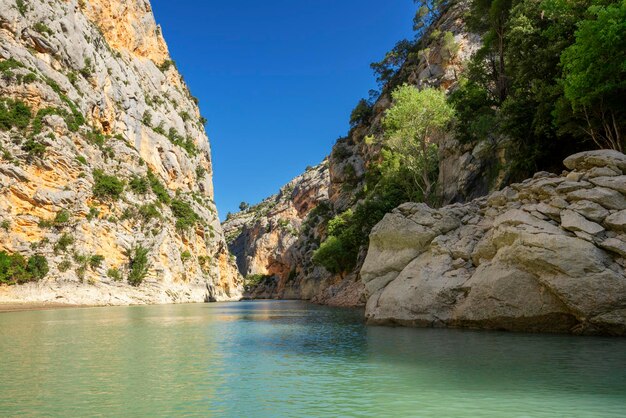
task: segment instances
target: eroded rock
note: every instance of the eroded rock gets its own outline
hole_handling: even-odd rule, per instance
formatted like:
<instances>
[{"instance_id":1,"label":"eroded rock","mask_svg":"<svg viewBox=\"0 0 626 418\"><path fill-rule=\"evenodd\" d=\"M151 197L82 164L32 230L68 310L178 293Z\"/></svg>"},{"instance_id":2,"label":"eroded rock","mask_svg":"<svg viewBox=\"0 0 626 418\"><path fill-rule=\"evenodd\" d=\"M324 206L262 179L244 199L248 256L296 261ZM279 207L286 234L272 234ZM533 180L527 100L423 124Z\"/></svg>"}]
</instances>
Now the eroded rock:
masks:
<instances>
[{"instance_id":1,"label":"eroded rock","mask_svg":"<svg viewBox=\"0 0 626 418\"><path fill-rule=\"evenodd\" d=\"M523 331L626 335L626 277L623 259L626 254L626 244L618 234L626 230L626 214L620 176L598 176L587 182L581 181L589 170L602 171L626 168L626 156L612 152L590 152L576 155L566 160L566 165L582 175L571 176L566 172L562 178L547 177L543 174L512 188L530 200L519 208L510 205L503 192L496 193L485 200L488 206L475 213L481 217L476 223L487 228L469 228L460 221L471 216L466 212L476 210L476 203L436 210L403 204L374 228L366 260L361 271L368 292L366 315L370 323L421 326L444 326L501 329ZM442 229L433 220L445 216L458 220L445 223L451 227ZM571 204L549 195L548 187L566 195ZM406 207L418 207L420 215L416 217Z\"/></svg>"}]
</instances>

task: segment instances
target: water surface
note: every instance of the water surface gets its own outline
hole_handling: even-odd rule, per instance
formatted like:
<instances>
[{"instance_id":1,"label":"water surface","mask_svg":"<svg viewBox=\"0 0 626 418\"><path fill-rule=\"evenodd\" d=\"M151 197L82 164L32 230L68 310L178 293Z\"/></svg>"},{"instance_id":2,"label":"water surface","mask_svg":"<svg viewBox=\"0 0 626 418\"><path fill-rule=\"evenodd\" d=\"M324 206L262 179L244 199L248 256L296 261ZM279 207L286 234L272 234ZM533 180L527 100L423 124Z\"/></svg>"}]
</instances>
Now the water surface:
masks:
<instances>
[{"instance_id":1,"label":"water surface","mask_svg":"<svg viewBox=\"0 0 626 418\"><path fill-rule=\"evenodd\" d=\"M0 314L0 416L182 416L281 417L626 417L626 339L601 338L443 330L367 327L362 323L362 311L328 308L297 302L243 302L239 303L75 309Z\"/></svg>"}]
</instances>

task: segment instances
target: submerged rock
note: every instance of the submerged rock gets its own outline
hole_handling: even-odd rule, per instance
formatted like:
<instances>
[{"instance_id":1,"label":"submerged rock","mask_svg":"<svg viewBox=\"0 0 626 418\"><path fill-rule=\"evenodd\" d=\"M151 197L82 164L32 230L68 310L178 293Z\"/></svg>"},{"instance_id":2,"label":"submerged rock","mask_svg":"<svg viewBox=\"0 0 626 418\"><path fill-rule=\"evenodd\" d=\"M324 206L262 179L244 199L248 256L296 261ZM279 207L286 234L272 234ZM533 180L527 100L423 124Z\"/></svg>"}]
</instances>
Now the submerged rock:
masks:
<instances>
[{"instance_id":1,"label":"submerged rock","mask_svg":"<svg viewBox=\"0 0 626 418\"><path fill-rule=\"evenodd\" d=\"M626 220L623 209L625 199L619 180L586 182L565 180L566 172L563 177L547 179L541 176L511 187L518 195L500 192L466 204L449 206L434 211L422 204L404 204L389 214L372 230L370 247L361 274L368 296L366 315L369 323L435 327L462 327L541 332L563 332L586 334L626 335L626 278L624 256L626 252ZM626 156L616 152L597 151L575 155L566 160L565 165L586 177L589 171L606 168L613 171L626 169ZM520 206L519 195L526 197ZM555 200L554 195L564 198Z\"/></svg>"}]
</instances>

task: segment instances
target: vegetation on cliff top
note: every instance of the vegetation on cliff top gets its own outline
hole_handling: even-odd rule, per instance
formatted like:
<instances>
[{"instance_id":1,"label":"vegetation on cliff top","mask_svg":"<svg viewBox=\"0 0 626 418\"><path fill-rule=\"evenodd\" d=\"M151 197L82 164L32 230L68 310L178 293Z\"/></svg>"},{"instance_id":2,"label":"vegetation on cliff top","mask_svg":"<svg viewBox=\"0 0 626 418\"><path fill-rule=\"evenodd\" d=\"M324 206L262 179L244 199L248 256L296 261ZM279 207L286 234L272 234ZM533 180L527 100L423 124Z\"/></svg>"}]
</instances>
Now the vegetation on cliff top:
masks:
<instances>
[{"instance_id":1,"label":"vegetation on cliff top","mask_svg":"<svg viewBox=\"0 0 626 418\"><path fill-rule=\"evenodd\" d=\"M10 254L4 251L0 251L0 283L11 284L22 284L28 282L41 280L46 276L49 270L47 259L40 255L35 255L31 256L27 259L20 254Z\"/></svg>"},{"instance_id":2,"label":"vegetation on cliff top","mask_svg":"<svg viewBox=\"0 0 626 418\"><path fill-rule=\"evenodd\" d=\"M623 99L626 95L626 0L472 0L465 19L469 29L482 36L483 45L471 58L457 86L446 99L443 92L427 89L420 93L414 87L402 86L408 75L401 70L412 62L423 60L429 65L427 44L436 38L451 57L459 50L451 33L441 34L433 25L454 2L415 0L418 7L415 19L416 40L402 40L380 61L371 66L384 90L392 93L393 105L387 112L383 123L384 139L379 162L371 165L366 174L366 186L354 208L327 221L327 237L314 254L313 261L333 273L348 272L356 266L360 250L367 244L369 232L390 210L407 201L426 201L432 205L438 202L435 184L438 169L437 138L452 120L456 137L467 144L507 137L510 141L507 152L511 182L543 169L559 170L563 157L577 151L596 147L623 150L626 115ZM369 124L373 115L373 101L361 99L350 117L351 127ZM338 144L332 157L342 159L341 148ZM438 112L435 116L423 117L429 112ZM428 123L420 126L420 118Z\"/></svg>"}]
</instances>

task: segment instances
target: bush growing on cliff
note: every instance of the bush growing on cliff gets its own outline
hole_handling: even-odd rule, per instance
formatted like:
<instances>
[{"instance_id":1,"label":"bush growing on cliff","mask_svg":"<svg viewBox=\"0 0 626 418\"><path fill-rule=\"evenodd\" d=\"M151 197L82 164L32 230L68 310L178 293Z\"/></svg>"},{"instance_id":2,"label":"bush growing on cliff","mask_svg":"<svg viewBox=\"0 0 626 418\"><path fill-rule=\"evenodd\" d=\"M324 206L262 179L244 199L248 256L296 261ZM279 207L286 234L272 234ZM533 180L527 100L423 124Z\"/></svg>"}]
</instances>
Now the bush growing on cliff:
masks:
<instances>
[{"instance_id":1,"label":"bush growing on cliff","mask_svg":"<svg viewBox=\"0 0 626 418\"><path fill-rule=\"evenodd\" d=\"M95 198L102 200L118 200L121 196L124 190L124 182L113 176L106 175L102 170L98 169L93 171L94 183L92 191Z\"/></svg>"},{"instance_id":2,"label":"bush growing on cliff","mask_svg":"<svg viewBox=\"0 0 626 418\"><path fill-rule=\"evenodd\" d=\"M107 277L111 278L112 280L117 282L122 281L122 275L119 269L115 268L112 268L107 271Z\"/></svg>"},{"instance_id":3,"label":"bush growing on cliff","mask_svg":"<svg viewBox=\"0 0 626 418\"><path fill-rule=\"evenodd\" d=\"M154 204L145 204L138 208L137 212L140 217L144 222L148 222L154 219L161 219L161 213L158 206Z\"/></svg>"},{"instance_id":4,"label":"bush growing on cliff","mask_svg":"<svg viewBox=\"0 0 626 418\"><path fill-rule=\"evenodd\" d=\"M33 29L41 34L52 35L53 33L52 29L42 22L38 22L34 24Z\"/></svg>"},{"instance_id":5,"label":"bush growing on cliff","mask_svg":"<svg viewBox=\"0 0 626 418\"><path fill-rule=\"evenodd\" d=\"M361 99L353 110L350 117L350 124L352 128L362 123L366 122L372 117L373 113L373 108L370 102L365 99Z\"/></svg>"},{"instance_id":6,"label":"bush growing on cliff","mask_svg":"<svg viewBox=\"0 0 626 418\"><path fill-rule=\"evenodd\" d=\"M161 203L168 204L170 203L171 199L164 185L160 181L156 175L150 170L148 170L147 177L151 188L153 192Z\"/></svg>"},{"instance_id":7,"label":"bush growing on cliff","mask_svg":"<svg viewBox=\"0 0 626 418\"><path fill-rule=\"evenodd\" d=\"M173 199L170 204L170 207L173 213L177 220L176 225L177 229L182 230L186 230L190 228L196 224L200 219L191 206L187 202L177 199Z\"/></svg>"},{"instance_id":8,"label":"bush growing on cliff","mask_svg":"<svg viewBox=\"0 0 626 418\"><path fill-rule=\"evenodd\" d=\"M25 129L30 123L32 116L31 109L23 102L11 99L4 98L0 100L0 129L6 131L14 127L20 129Z\"/></svg>"},{"instance_id":9,"label":"bush growing on cliff","mask_svg":"<svg viewBox=\"0 0 626 418\"><path fill-rule=\"evenodd\" d=\"M182 262L185 263L191 259L192 258L192 254L187 250L186 250L182 252L180 256Z\"/></svg>"},{"instance_id":10,"label":"bush growing on cliff","mask_svg":"<svg viewBox=\"0 0 626 418\"><path fill-rule=\"evenodd\" d=\"M104 261L104 256L97 254L95 254L90 256L88 262L90 266L92 269L96 269L100 267Z\"/></svg>"},{"instance_id":11,"label":"bush growing on cliff","mask_svg":"<svg viewBox=\"0 0 626 418\"><path fill-rule=\"evenodd\" d=\"M248 288L265 284L268 284L272 279L273 281L273 276L261 274L252 274L246 276L244 282L244 287Z\"/></svg>"},{"instance_id":12,"label":"bush growing on cliff","mask_svg":"<svg viewBox=\"0 0 626 418\"><path fill-rule=\"evenodd\" d=\"M146 247L138 246L125 252L129 260L129 266L128 283L133 286L137 287L141 284L147 275L149 270L149 251Z\"/></svg>"},{"instance_id":13,"label":"bush growing on cliff","mask_svg":"<svg viewBox=\"0 0 626 418\"><path fill-rule=\"evenodd\" d=\"M38 281L44 278L47 274L49 270L47 259L40 255L33 255L27 259L20 254L9 254L4 251L0 251L0 283L11 284L20 284L32 281Z\"/></svg>"},{"instance_id":14,"label":"bush growing on cliff","mask_svg":"<svg viewBox=\"0 0 626 418\"><path fill-rule=\"evenodd\" d=\"M150 184L148 179L134 175L129 182L129 187L135 194L139 195L143 195L147 194L150 189Z\"/></svg>"},{"instance_id":15,"label":"bush growing on cliff","mask_svg":"<svg viewBox=\"0 0 626 418\"><path fill-rule=\"evenodd\" d=\"M164 60L158 67L160 71L165 72L166 72L172 67L176 68L175 62L172 60Z\"/></svg>"},{"instance_id":16,"label":"bush growing on cliff","mask_svg":"<svg viewBox=\"0 0 626 418\"><path fill-rule=\"evenodd\" d=\"M40 141L40 140L32 138L28 138L21 147L22 150L27 153L27 161L31 162L36 159L41 159L44 157L47 147L48 146Z\"/></svg>"},{"instance_id":17,"label":"bush growing on cliff","mask_svg":"<svg viewBox=\"0 0 626 418\"><path fill-rule=\"evenodd\" d=\"M57 241L54 247L54 249L55 253L64 252L73 244L74 244L74 238L73 236L66 233L64 233Z\"/></svg>"}]
</instances>

